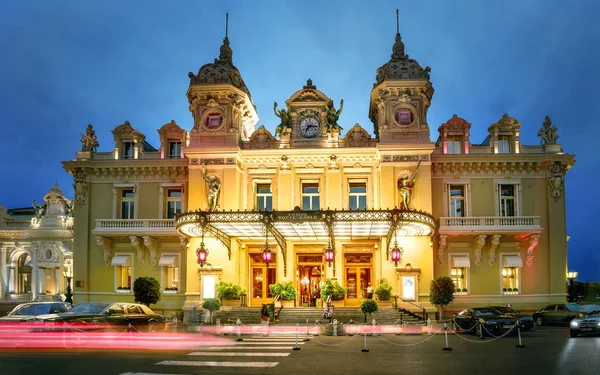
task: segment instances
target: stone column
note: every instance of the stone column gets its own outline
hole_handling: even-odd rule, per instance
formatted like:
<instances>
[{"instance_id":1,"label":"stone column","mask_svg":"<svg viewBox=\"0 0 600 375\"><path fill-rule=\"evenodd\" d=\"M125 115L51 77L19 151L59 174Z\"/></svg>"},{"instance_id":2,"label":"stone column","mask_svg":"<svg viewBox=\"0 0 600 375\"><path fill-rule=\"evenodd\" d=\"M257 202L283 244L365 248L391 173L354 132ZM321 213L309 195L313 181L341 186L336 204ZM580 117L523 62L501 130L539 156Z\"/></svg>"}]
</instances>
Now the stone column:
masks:
<instances>
[{"instance_id":1,"label":"stone column","mask_svg":"<svg viewBox=\"0 0 600 375\"><path fill-rule=\"evenodd\" d=\"M15 276L15 268L11 266L9 266L8 269L8 279L7 292L15 292L15 283L16 285Z\"/></svg>"},{"instance_id":2,"label":"stone column","mask_svg":"<svg viewBox=\"0 0 600 375\"><path fill-rule=\"evenodd\" d=\"M32 275L31 286L32 300L37 300L38 295L40 286L39 285L39 272L37 264L37 245L34 249L33 245L30 252L31 256Z\"/></svg>"},{"instance_id":3,"label":"stone column","mask_svg":"<svg viewBox=\"0 0 600 375\"><path fill-rule=\"evenodd\" d=\"M8 279L8 273L9 271L6 265L7 248L0 242L0 300L6 300L6 294L8 291L7 281Z\"/></svg>"},{"instance_id":4,"label":"stone column","mask_svg":"<svg viewBox=\"0 0 600 375\"><path fill-rule=\"evenodd\" d=\"M60 294L61 289L59 285L59 281L63 278L59 277L61 276L60 268L55 268L55 293L53 294L57 295Z\"/></svg>"}]
</instances>

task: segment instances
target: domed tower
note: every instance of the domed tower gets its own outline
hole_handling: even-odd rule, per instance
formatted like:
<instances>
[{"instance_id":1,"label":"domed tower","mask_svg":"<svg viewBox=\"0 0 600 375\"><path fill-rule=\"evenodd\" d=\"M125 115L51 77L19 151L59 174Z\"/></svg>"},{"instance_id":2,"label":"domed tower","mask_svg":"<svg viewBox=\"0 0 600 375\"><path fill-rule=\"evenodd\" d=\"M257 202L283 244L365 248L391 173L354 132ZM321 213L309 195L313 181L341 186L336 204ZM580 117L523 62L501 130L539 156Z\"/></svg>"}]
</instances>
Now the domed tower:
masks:
<instances>
[{"instance_id":1,"label":"domed tower","mask_svg":"<svg viewBox=\"0 0 600 375\"><path fill-rule=\"evenodd\" d=\"M219 58L212 63L206 64L201 67L197 74L189 73L190 85L186 93L194 120L194 126L191 132L190 139L191 147L209 144L216 146L237 146L240 140L248 140L258 121L258 116L249 91L244 82L239 71L232 62L232 50L229 45L226 25L226 35L220 48Z\"/></svg>"},{"instance_id":2,"label":"domed tower","mask_svg":"<svg viewBox=\"0 0 600 375\"><path fill-rule=\"evenodd\" d=\"M427 123L427 113L434 90L430 81L430 67L422 68L418 62L405 54L404 47L399 29L397 9L397 31L390 61L377 69L376 81L371 92L369 116L374 125L374 133L381 143L411 143L430 142L430 130Z\"/></svg>"}]
</instances>

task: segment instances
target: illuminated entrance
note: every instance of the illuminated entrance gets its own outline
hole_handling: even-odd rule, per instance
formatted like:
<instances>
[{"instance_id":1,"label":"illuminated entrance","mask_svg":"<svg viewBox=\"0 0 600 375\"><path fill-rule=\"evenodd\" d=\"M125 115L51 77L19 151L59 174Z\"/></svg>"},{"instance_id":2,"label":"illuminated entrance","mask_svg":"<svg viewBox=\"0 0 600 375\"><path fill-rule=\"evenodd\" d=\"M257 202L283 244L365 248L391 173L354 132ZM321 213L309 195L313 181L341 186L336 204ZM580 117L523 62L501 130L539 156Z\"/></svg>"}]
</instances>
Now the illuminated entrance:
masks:
<instances>
[{"instance_id":1,"label":"illuminated entrance","mask_svg":"<svg viewBox=\"0 0 600 375\"><path fill-rule=\"evenodd\" d=\"M324 271L323 254L297 254L297 268L296 272L297 276L298 284L297 288L299 297L298 298L299 304L296 305L306 307L317 307L321 298L321 282L324 277Z\"/></svg>"},{"instance_id":2,"label":"illuminated entrance","mask_svg":"<svg viewBox=\"0 0 600 375\"><path fill-rule=\"evenodd\" d=\"M271 263L267 264L263 263L261 253L249 253L250 263L250 280L251 288L249 288L250 302L250 306L261 306L265 303L271 303L273 299L273 295L269 292L269 285L276 283L276 255L273 254Z\"/></svg>"},{"instance_id":3,"label":"illuminated entrance","mask_svg":"<svg viewBox=\"0 0 600 375\"><path fill-rule=\"evenodd\" d=\"M359 306L363 298L367 298L367 289L369 285L373 283L372 276L372 254L358 253L344 253L344 268L345 284L347 287L346 306Z\"/></svg>"}]
</instances>

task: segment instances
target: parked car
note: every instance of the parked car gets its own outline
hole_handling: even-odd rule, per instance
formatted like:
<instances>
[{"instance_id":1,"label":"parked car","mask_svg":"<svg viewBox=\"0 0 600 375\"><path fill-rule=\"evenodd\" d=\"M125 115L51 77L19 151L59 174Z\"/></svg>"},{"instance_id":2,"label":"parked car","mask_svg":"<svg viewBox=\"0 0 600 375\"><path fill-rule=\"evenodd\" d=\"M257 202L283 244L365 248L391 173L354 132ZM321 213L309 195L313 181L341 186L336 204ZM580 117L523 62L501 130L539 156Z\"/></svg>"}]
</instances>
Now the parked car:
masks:
<instances>
[{"instance_id":1,"label":"parked car","mask_svg":"<svg viewBox=\"0 0 600 375\"><path fill-rule=\"evenodd\" d=\"M536 325L541 326L547 324L559 324L568 325L571 320L582 317L586 311L585 308L577 304L551 304L553 305L548 305L532 314L532 316Z\"/></svg>"},{"instance_id":2,"label":"parked car","mask_svg":"<svg viewBox=\"0 0 600 375\"><path fill-rule=\"evenodd\" d=\"M581 334L600 334L600 310L592 310L584 315L582 318L577 318L573 319L570 323L570 337L576 337Z\"/></svg>"},{"instance_id":3,"label":"parked car","mask_svg":"<svg viewBox=\"0 0 600 375\"><path fill-rule=\"evenodd\" d=\"M22 303L17 306L4 317L0 318L0 322L22 322L33 321L37 315L66 312L73 308L72 303L62 302L31 302L29 303Z\"/></svg>"},{"instance_id":4,"label":"parked car","mask_svg":"<svg viewBox=\"0 0 600 375\"><path fill-rule=\"evenodd\" d=\"M165 318L161 315L154 312L145 305L134 303L120 303L92 302L78 305L69 311L61 313L38 316L36 320L48 323L65 322L73 323L94 324L94 327L104 328L109 327L113 329L128 329L132 327L152 331L164 330L165 326Z\"/></svg>"},{"instance_id":5,"label":"parked car","mask_svg":"<svg viewBox=\"0 0 600 375\"><path fill-rule=\"evenodd\" d=\"M533 329L534 321L531 315L523 314L518 311L506 306L489 306L499 312L499 314L512 316L518 319L521 330L529 330Z\"/></svg>"},{"instance_id":6,"label":"parked car","mask_svg":"<svg viewBox=\"0 0 600 375\"><path fill-rule=\"evenodd\" d=\"M505 315L500 313L495 309L491 307L477 307L473 308L467 308L454 315L452 324L454 329L460 329L464 331L476 332L479 335L490 333L499 335L513 328L516 324L517 318L509 315ZM486 330L482 330L484 326Z\"/></svg>"}]
</instances>

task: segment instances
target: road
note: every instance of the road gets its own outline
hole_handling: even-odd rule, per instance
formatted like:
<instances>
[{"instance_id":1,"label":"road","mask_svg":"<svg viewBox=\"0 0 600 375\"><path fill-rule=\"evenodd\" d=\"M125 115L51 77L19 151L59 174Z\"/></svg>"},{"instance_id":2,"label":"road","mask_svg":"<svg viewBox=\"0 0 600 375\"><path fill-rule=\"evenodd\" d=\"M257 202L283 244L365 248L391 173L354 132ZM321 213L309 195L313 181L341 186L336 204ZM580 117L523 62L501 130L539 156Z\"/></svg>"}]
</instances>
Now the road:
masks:
<instances>
[{"instance_id":1,"label":"road","mask_svg":"<svg viewBox=\"0 0 600 375\"><path fill-rule=\"evenodd\" d=\"M521 342L526 348L517 348L519 341L516 335L496 339L492 338L481 339L474 335L449 333L447 339L442 331L435 335L398 335L366 336L359 335L353 336L309 336L310 341L302 341L303 335L297 343L294 335L283 335L273 332L267 337L257 334L243 335L243 341L236 341L237 336L215 336L197 333L185 337L187 346L174 350L164 350L153 346L149 349L141 349L139 345L128 349L121 345L116 349L107 348L99 349L73 347L58 349L13 348L0 350L0 374L7 375L51 374L71 375L84 373L90 375L205 374L348 374L356 375L393 374L526 374L530 375L539 374L600 374L600 337L588 337L570 338L566 327L538 327L534 332L523 332ZM130 336L124 334L122 340L130 340Z\"/></svg>"}]
</instances>

